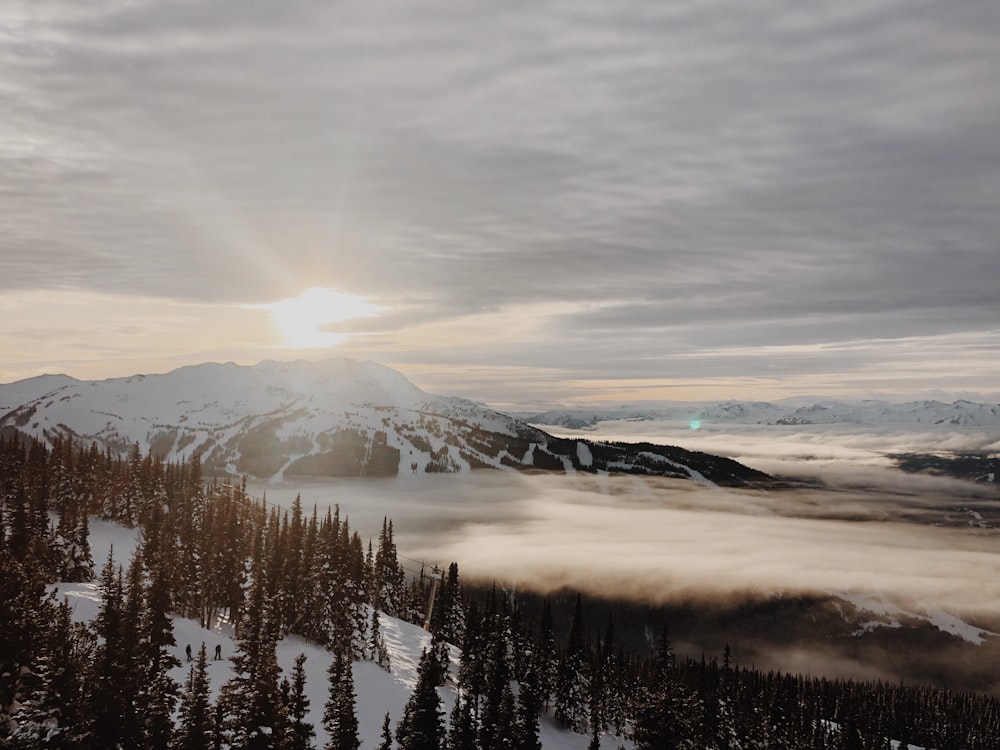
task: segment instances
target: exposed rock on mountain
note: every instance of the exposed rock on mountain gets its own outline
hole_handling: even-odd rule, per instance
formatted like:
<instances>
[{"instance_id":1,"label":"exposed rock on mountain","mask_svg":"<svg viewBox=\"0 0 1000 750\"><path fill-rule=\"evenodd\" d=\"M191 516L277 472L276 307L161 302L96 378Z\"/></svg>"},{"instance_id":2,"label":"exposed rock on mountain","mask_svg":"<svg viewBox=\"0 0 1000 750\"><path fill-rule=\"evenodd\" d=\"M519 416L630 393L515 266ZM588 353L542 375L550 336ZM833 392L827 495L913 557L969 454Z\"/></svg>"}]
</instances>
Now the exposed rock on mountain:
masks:
<instances>
[{"instance_id":1,"label":"exposed rock on mountain","mask_svg":"<svg viewBox=\"0 0 1000 750\"><path fill-rule=\"evenodd\" d=\"M199 455L206 470L278 480L295 476L387 476L409 473L470 471L479 468L573 472L605 472L659 475L727 485L746 485L769 477L727 458L651 444L619 444L557 438L516 419L463 399L436 396L423 392L395 370L375 363L340 358L317 362L265 362L249 367L230 363L189 366L161 375L143 375L99 381L80 381L64 376L47 376L0 386L0 429L14 429L50 442L62 435L96 443L121 454L135 444L168 460Z\"/></svg>"}]
</instances>

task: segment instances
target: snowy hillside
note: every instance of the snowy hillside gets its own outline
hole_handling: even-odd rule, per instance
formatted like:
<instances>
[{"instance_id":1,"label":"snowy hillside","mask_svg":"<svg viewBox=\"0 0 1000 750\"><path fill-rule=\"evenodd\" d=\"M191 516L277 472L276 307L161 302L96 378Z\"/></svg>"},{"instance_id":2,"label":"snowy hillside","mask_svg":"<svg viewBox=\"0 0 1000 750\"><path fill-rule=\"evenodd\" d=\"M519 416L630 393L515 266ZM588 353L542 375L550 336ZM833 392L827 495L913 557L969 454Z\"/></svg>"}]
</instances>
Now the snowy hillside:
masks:
<instances>
[{"instance_id":1,"label":"snowy hillside","mask_svg":"<svg viewBox=\"0 0 1000 750\"><path fill-rule=\"evenodd\" d=\"M730 460L658 446L626 447L555 438L525 423L463 399L435 396L421 391L398 372L379 364L342 358L316 362L263 362L257 365L207 364L186 367L161 375L143 375L99 381L81 381L54 375L0 386L0 429L14 429L52 444L59 436L72 436L85 442L94 441L118 454L126 454L134 444L169 461L199 456L206 470L276 480L300 476L389 476L411 473L460 472L481 468L637 473L700 479L722 484L741 484L767 478Z\"/></svg>"},{"instance_id":2,"label":"snowy hillside","mask_svg":"<svg viewBox=\"0 0 1000 750\"><path fill-rule=\"evenodd\" d=\"M602 409L553 409L545 412L519 415L532 424L555 425L577 429L592 427L600 422L619 420L654 420L689 423L694 420L708 424L761 424L784 425L833 424L882 425L949 425L975 427L1000 428L1000 404L979 403L963 400L947 403L930 400L901 403L868 400L857 402L823 402L805 406L752 401L699 402L661 402L610 407Z\"/></svg>"},{"instance_id":3,"label":"snowy hillside","mask_svg":"<svg viewBox=\"0 0 1000 750\"><path fill-rule=\"evenodd\" d=\"M362 750L378 747L385 712L389 712L393 729L402 716L404 707L417 681L417 666L421 651L430 645L431 636L421 628L398 619L382 615L381 626L390 659L391 671L385 671L373 662L355 662L353 666L356 706ZM219 688L234 675L229 659L236 649L230 625L221 624L213 628L203 628L194 621L173 616L172 621L176 644L172 651L182 665L172 670L171 677L181 685L185 684L191 664L186 662L185 649L189 644L195 653L203 642L210 656L221 645L222 661L209 660L212 701L217 700ZM323 748L328 738L321 722L328 689L327 671L333 655L317 644L297 636L288 636L277 643L277 656L284 675L290 675L295 657L302 652L306 655L305 669L310 706L307 718L316 730L315 746ZM91 521L90 538L95 559L104 560L113 544L116 561L126 564L137 544L137 531L96 520ZM89 622L99 613L100 597L95 583L60 583L52 586L73 605L75 619L80 622ZM565 731L556 726L550 717L542 716L540 735L544 750L582 750L588 746L589 736ZM453 648L452 681L438 689L446 717L451 711L456 695L453 679L457 673L459 652ZM600 746L606 750L633 746L622 738L604 735Z\"/></svg>"}]
</instances>

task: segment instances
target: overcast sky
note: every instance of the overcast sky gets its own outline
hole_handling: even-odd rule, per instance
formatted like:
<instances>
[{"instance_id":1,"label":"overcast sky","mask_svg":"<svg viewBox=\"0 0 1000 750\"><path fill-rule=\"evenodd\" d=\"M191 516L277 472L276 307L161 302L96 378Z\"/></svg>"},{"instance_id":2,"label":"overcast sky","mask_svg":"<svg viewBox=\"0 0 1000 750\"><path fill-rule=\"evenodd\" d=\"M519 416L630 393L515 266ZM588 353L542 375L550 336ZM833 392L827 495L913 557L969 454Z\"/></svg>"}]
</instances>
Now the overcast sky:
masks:
<instances>
[{"instance_id":1,"label":"overcast sky","mask_svg":"<svg viewBox=\"0 0 1000 750\"><path fill-rule=\"evenodd\" d=\"M52 371L90 378L162 371L205 360L242 362L342 354L390 363L423 387L502 405L593 399L779 397L799 394L1000 396L1000 6L982 1L698 2L274 2L270 0L81 2L6 0L0 11L0 382ZM325 332L348 334L337 347L297 348L273 312L311 287L362 297L366 316L328 324ZM290 319L305 330L360 310L333 302Z\"/></svg>"}]
</instances>

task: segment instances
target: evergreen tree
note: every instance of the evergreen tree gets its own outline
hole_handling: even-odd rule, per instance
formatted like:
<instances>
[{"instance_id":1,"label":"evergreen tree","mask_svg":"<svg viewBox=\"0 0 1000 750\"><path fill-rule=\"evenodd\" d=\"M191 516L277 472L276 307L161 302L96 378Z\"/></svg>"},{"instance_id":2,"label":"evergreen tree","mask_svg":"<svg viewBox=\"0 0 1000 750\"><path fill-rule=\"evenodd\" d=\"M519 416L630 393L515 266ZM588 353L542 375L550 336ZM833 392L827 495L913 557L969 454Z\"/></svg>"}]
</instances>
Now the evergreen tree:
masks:
<instances>
[{"instance_id":1,"label":"evergreen tree","mask_svg":"<svg viewBox=\"0 0 1000 750\"><path fill-rule=\"evenodd\" d=\"M168 614L171 608L171 600L168 580L168 564L169 553L162 548L169 544L169 534L163 533L157 536L155 542L157 546L149 550L149 557L142 556L148 562L150 583L144 592L144 603L141 622L141 641L144 648L142 663L147 666L146 678L139 686L139 702L143 708L143 722L147 746L151 748L164 748L168 746L173 732L173 714L178 698L178 685L170 676L170 670L181 665L170 649L177 644L173 636L173 626ZM151 512L154 519L161 519L158 505ZM159 522L153 519L150 524Z\"/></svg>"},{"instance_id":2,"label":"evergreen tree","mask_svg":"<svg viewBox=\"0 0 1000 750\"><path fill-rule=\"evenodd\" d=\"M664 625L651 681L639 691L636 699L635 714L632 735L636 750L674 750L678 748L696 748L701 707L696 698L677 680L674 659L666 625Z\"/></svg>"},{"instance_id":3,"label":"evergreen tree","mask_svg":"<svg viewBox=\"0 0 1000 750\"><path fill-rule=\"evenodd\" d=\"M392 750L393 744L393 739L390 726L391 719L389 713L386 712L383 723L378 750Z\"/></svg>"},{"instance_id":4,"label":"evergreen tree","mask_svg":"<svg viewBox=\"0 0 1000 750\"><path fill-rule=\"evenodd\" d=\"M500 750L513 744L516 725L512 694L510 686L511 677L507 657L506 645L504 639L493 632L494 639L489 660L486 688L483 698L480 718L479 743L483 750Z\"/></svg>"},{"instance_id":5,"label":"evergreen tree","mask_svg":"<svg viewBox=\"0 0 1000 750\"><path fill-rule=\"evenodd\" d=\"M368 650L371 659L386 671L390 671L390 656L381 631L379 614L378 610L373 608L371 618L371 623Z\"/></svg>"},{"instance_id":6,"label":"evergreen tree","mask_svg":"<svg viewBox=\"0 0 1000 750\"><path fill-rule=\"evenodd\" d=\"M474 599L467 608L458 679L458 683L465 695L472 714L478 717L480 701L485 690L486 667L485 638L482 632L483 624L480 617L477 603Z\"/></svg>"},{"instance_id":7,"label":"evergreen tree","mask_svg":"<svg viewBox=\"0 0 1000 750\"><path fill-rule=\"evenodd\" d=\"M310 702L305 689L306 681L304 667L306 657L303 652L295 657L287 706L289 723L287 739L284 750L308 750L313 747L312 739L316 736L313 725L306 720Z\"/></svg>"},{"instance_id":8,"label":"evergreen tree","mask_svg":"<svg viewBox=\"0 0 1000 750\"><path fill-rule=\"evenodd\" d=\"M464 633L464 609L462 601L458 575L458 565L455 561L448 566L447 577L443 577L438 590L437 600L433 610L431 625L432 632L438 633L443 640L456 645L461 644Z\"/></svg>"},{"instance_id":9,"label":"evergreen tree","mask_svg":"<svg viewBox=\"0 0 1000 750\"><path fill-rule=\"evenodd\" d=\"M418 679L413 693L404 710L404 714L397 728L396 739L400 750L440 750L445 740L445 732L440 697L437 692L436 679L437 668L432 657L425 649L421 655L418 667Z\"/></svg>"},{"instance_id":10,"label":"evergreen tree","mask_svg":"<svg viewBox=\"0 0 1000 750\"><path fill-rule=\"evenodd\" d=\"M535 646L538 680L538 690L543 700L543 708L548 709L557 683L558 663L553 628L551 604L551 598L547 596L544 600L539 633Z\"/></svg>"},{"instance_id":11,"label":"evergreen tree","mask_svg":"<svg viewBox=\"0 0 1000 750\"><path fill-rule=\"evenodd\" d=\"M450 717L449 728L446 741L447 750L481 750L478 741L478 728L472 710L472 703L459 689Z\"/></svg>"},{"instance_id":12,"label":"evergreen tree","mask_svg":"<svg viewBox=\"0 0 1000 750\"><path fill-rule=\"evenodd\" d=\"M93 624L99 642L89 700L93 714L94 738L98 747L133 747L141 745L144 732L135 703L145 666L140 662L141 648L140 621L142 611L141 566L137 554L130 565L129 585L126 591L121 568L115 565L111 550L103 569L98 587L102 597L101 606Z\"/></svg>"},{"instance_id":13,"label":"evergreen tree","mask_svg":"<svg viewBox=\"0 0 1000 750\"><path fill-rule=\"evenodd\" d=\"M90 728L86 689L89 665L94 655L94 640L85 627L72 622L70 605L65 601L51 609L54 618L47 626L39 644L40 650L31 672L26 672L18 698L20 708L13 713L13 720L0 729L0 745L15 748L34 748L38 747L75 749L88 746L92 739ZM12 728L12 734L7 743L3 742L4 728Z\"/></svg>"},{"instance_id":14,"label":"evergreen tree","mask_svg":"<svg viewBox=\"0 0 1000 750\"><path fill-rule=\"evenodd\" d=\"M222 687L219 700L224 718L224 733L231 750L270 750L280 748L287 719L278 683L280 670L275 657L275 629L265 595L266 583L262 566L258 563L255 570L236 650L232 658L234 676Z\"/></svg>"},{"instance_id":15,"label":"evergreen tree","mask_svg":"<svg viewBox=\"0 0 1000 750\"><path fill-rule=\"evenodd\" d=\"M50 612L44 589L44 583L37 570L33 571L23 565L5 550L0 549L0 741L16 726L17 704L23 699L32 679L32 674L42 653L43 635Z\"/></svg>"},{"instance_id":16,"label":"evergreen tree","mask_svg":"<svg viewBox=\"0 0 1000 750\"><path fill-rule=\"evenodd\" d=\"M177 750L209 750L213 747L214 724L214 711L211 704L205 643L202 643L194 665L190 668L188 678L180 702L178 714L178 724L173 746Z\"/></svg>"},{"instance_id":17,"label":"evergreen tree","mask_svg":"<svg viewBox=\"0 0 1000 750\"><path fill-rule=\"evenodd\" d=\"M590 681L584 649L582 606L581 597L577 593L566 649L560 662L556 692L555 717L565 726L575 731L584 731L587 723L587 707L590 690Z\"/></svg>"},{"instance_id":18,"label":"evergreen tree","mask_svg":"<svg viewBox=\"0 0 1000 750\"><path fill-rule=\"evenodd\" d=\"M336 653L328 670L329 680L329 693L324 712L323 723L329 738L323 750L358 750L360 743L356 710L356 699L354 691L352 664L342 654Z\"/></svg>"},{"instance_id":19,"label":"evergreen tree","mask_svg":"<svg viewBox=\"0 0 1000 750\"><path fill-rule=\"evenodd\" d=\"M516 746L517 750L541 750L541 743L539 735L539 718L544 703L541 688L538 660L534 658L520 681L520 686L518 698L518 713L516 725L517 729Z\"/></svg>"},{"instance_id":20,"label":"evergreen tree","mask_svg":"<svg viewBox=\"0 0 1000 750\"><path fill-rule=\"evenodd\" d=\"M403 607L406 592L404 571L399 563L396 547L393 537L393 522L386 517L379 537L372 574L372 606L392 616L400 617L404 616Z\"/></svg>"}]
</instances>

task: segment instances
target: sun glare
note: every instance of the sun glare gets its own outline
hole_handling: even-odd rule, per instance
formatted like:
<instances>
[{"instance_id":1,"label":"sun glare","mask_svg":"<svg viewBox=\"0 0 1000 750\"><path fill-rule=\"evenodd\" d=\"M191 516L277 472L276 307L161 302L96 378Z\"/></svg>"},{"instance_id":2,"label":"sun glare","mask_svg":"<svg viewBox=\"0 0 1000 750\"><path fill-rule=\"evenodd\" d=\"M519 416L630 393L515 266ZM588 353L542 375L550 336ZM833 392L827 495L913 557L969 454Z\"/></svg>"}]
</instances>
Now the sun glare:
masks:
<instances>
[{"instance_id":1,"label":"sun glare","mask_svg":"<svg viewBox=\"0 0 1000 750\"><path fill-rule=\"evenodd\" d=\"M347 334L324 330L326 326L358 318L371 316L387 309L366 301L361 297L330 288L310 288L295 297L268 304L255 306L269 311L283 341L283 345L292 348L319 348L335 346L346 340Z\"/></svg>"}]
</instances>

